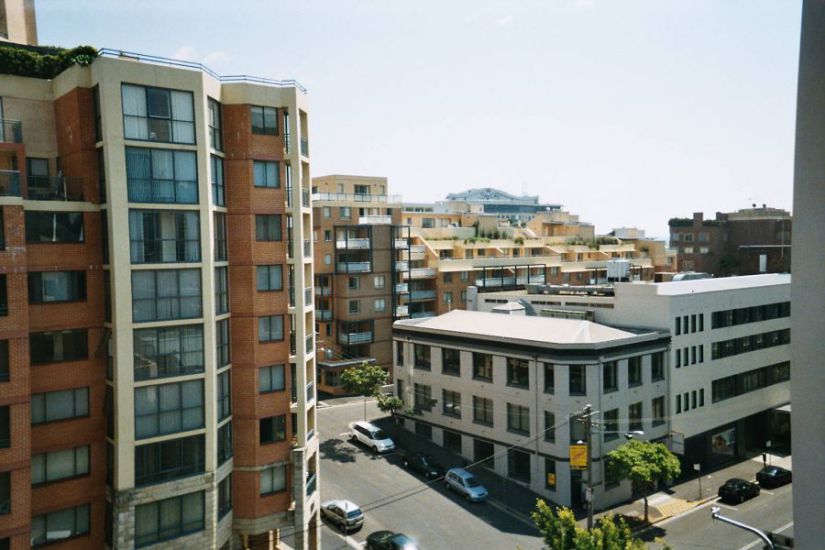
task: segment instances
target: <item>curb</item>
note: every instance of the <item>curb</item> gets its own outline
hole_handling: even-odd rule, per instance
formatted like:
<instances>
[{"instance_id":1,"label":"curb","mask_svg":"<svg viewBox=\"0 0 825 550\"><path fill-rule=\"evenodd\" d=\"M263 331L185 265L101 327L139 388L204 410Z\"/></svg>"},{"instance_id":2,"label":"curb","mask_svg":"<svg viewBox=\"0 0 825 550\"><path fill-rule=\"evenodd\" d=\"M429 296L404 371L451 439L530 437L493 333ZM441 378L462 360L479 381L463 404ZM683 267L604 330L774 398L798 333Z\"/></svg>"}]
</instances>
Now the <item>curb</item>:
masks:
<instances>
[{"instance_id":1,"label":"curb","mask_svg":"<svg viewBox=\"0 0 825 550\"><path fill-rule=\"evenodd\" d=\"M532 521L532 519L520 512L501 504L497 500L490 498L486 501L492 506L505 513L524 523L534 529L535 529L535 525Z\"/></svg>"},{"instance_id":2,"label":"curb","mask_svg":"<svg viewBox=\"0 0 825 550\"><path fill-rule=\"evenodd\" d=\"M637 535L646 531L652 528L663 521L676 517L695 509L719 497L712 495L696 501L688 501L691 505L690 507L675 515L663 516L651 522L647 525L632 530L633 535Z\"/></svg>"}]
</instances>

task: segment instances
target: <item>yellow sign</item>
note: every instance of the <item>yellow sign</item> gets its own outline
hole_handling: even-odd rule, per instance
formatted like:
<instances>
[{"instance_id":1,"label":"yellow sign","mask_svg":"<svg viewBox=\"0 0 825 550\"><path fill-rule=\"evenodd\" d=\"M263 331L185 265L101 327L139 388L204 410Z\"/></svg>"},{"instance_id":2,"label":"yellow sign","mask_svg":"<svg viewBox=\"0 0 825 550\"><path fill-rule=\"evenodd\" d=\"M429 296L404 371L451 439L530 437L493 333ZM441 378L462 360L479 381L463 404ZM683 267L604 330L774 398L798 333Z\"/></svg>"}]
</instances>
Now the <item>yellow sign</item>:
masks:
<instances>
[{"instance_id":1,"label":"yellow sign","mask_svg":"<svg viewBox=\"0 0 825 550\"><path fill-rule=\"evenodd\" d=\"M555 488L556 486L556 475L553 473L547 473L547 486L550 488Z\"/></svg>"},{"instance_id":2,"label":"yellow sign","mask_svg":"<svg viewBox=\"0 0 825 550\"><path fill-rule=\"evenodd\" d=\"M587 444L576 444L569 446L570 465L570 469L583 470L587 469Z\"/></svg>"}]
</instances>

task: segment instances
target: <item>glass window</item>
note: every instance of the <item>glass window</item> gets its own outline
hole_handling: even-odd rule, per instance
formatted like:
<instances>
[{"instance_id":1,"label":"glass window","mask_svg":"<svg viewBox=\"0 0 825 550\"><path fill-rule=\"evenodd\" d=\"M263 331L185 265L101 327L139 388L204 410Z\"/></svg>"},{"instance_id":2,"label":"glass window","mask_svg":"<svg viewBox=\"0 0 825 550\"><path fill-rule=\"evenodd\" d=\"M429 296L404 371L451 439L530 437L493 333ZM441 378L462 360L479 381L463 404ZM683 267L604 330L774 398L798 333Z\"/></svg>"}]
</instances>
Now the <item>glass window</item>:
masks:
<instances>
[{"instance_id":1,"label":"glass window","mask_svg":"<svg viewBox=\"0 0 825 550\"><path fill-rule=\"evenodd\" d=\"M131 262L137 264L147 263L186 262L200 262L200 225L198 212L187 211L129 210L130 251Z\"/></svg>"},{"instance_id":2,"label":"glass window","mask_svg":"<svg viewBox=\"0 0 825 550\"><path fill-rule=\"evenodd\" d=\"M506 362L507 364L507 385L516 387L527 388L529 387L529 364L528 360L508 357Z\"/></svg>"},{"instance_id":3,"label":"glass window","mask_svg":"<svg viewBox=\"0 0 825 550\"><path fill-rule=\"evenodd\" d=\"M656 352L651 355L651 379L654 381L664 380L664 352Z\"/></svg>"},{"instance_id":4,"label":"glass window","mask_svg":"<svg viewBox=\"0 0 825 550\"><path fill-rule=\"evenodd\" d=\"M199 269L182 269L180 270L144 270L132 272L132 306L134 322L155 321L177 319L197 318L202 316L201 274Z\"/></svg>"},{"instance_id":5,"label":"glass window","mask_svg":"<svg viewBox=\"0 0 825 550\"><path fill-rule=\"evenodd\" d=\"M135 506L135 530L134 541L135 547L141 547L176 538L203 530L204 526L204 492L201 491Z\"/></svg>"},{"instance_id":6,"label":"glass window","mask_svg":"<svg viewBox=\"0 0 825 550\"><path fill-rule=\"evenodd\" d=\"M283 266L279 265L264 265L260 266L257 266L257 291L278 291L283 290Z\"/></svg>"},{"instance_id":7,"label":"glass window","mask_svg":"<svg viewBox=\"0 0 825 550\"><path fill-rule=\"evenodd\" d=\"M250 106L251 122L251 130L253 134L264 135L278 135L277 120L277 112L276 108L270 107L254 106Z\"/></svg>"},{"instance_id":8,"label":"glass window","mask_svg":"<svg viewBox=\"0 0 825 550\"><path fill-rule=\"evenodd\" d=\"M427 370L431 370L431 350L430 346L422 344L414 344L414 367L420 369Z\"/></svg>"},{"instance_id":9,"label":"glass window","mask_svg":"<svg viewBox=\"0 0 825 550\"><path fill-rule=\"evenodd\" d=\"M396 365L403 366L405 362L404 353L404 341L396 341L396 356L397 354ZM399 396L400 398L400 393Z\"/></svg>"},{"instance_id":10,"label":"glass window","mask_svg":"<svg viewBox=\"0 0 825 550\"><path fill-rule=\"evenodd\" d=\"M286 464L279 464L261 470L260 475L260 495L266 495L281 492L286 490Z\"/></svg>"},{"instance_id":11,"label":"glass window","mask_svg":"<svg viewBox=\"0 0 825 550\"><path fill-rule=\"evenodd\" d=\"M550 458L545 458L545 488L552 491L556 490L557 483L556 474L556 461Z\"/></svg>"},{"instance_id":12,"label":"glass window","mask_svg":"<svg viewBox=\"0 0 825 550\"><path fill-rule=\"evenodd\" d=\"M508 477L522 482L529 483L531 479L531 461L530 454L526 452L510 448L512 449L508 449Z\"/></svg>"},{"instance_id":13,"label":"glass window","mask_svg":"<svg viewBox=\"0 0 825 550\"><path fill-rule=\"evenodd\" d=\"M444 429L442 433L443 435L443 444L444 448L451 451L456 452L460 454L462 451L462 437L460 433L459 433Z\"/></svg>"},{"instance_id":14,"label":"glass window","mask_svg":"<svg viewBox=\"0 0 825 550\"><path fill-rule=\"evenodd\" d=\"M613 392L618 390L618 367L615 361L603 363L603 372L602 376L603 388L603 392L606 393Z\"/></svg>"},{"instance_id":15,"label":"glass window","mask_svg":"<svg viewBox=\"0 0 825 550\"><path fill-rule=\"evenodd\" d=\"M135 388L135 437L139 439L154 436L202 428L204 424L204 409L203 380L198 380L184 382L149 386Z\"/></svg>"},{"instance_id":16,"label":"glass window","mask_svg":"<svg viewBox=\"0 0 825 550\"><path fill-rule=\"evenodd\" d=\"M377 298L375 299L374 300L374 308L373 308L375 312L382 312L386 311L386 302L384 298Z\"/></svg>"},{"instance_id":17,"label":"glass window","mask_svg":"<svg viewBox=\"0 0 825 550\"><path fill-rule=\"evenodd\" d=\"M446 348L442 348L442 373L445 374L460 376L460 352L458 349Z\"/></svg>"},{"instance_id":18,"label":"glass window","mask_svg":"<svg viewBox=\"0 0 825 550\"><path fill-rule=\"evenodd\" d=\"M230 474L218 483L218 519L223 518L232 508L232 494L231 483L232 475ZM227 542L227 546L232 543Z\"/></svg>"},{"instance_id":19,"label":"glass window","mask_svg":"<svg viewBox=\"0 0 825 550\"><path fill-rule=\"evenodd\" d=\"M586 387L586 365L569 365L569 391L570 395L586 395L587 388Z\"/></svg>"},{"instance_id":20,"label":"glass window","mask_svg":"<svg viewBox=\"0 0 825 550\"><path fill-rule=\"evenodd\" d=\"M88 358L88 335L86 329L80 329L57 332L30 333L30 360L32 365L38 365L58 362L84 360Z\"/></svg>"},{"instance_id":21,"label":"glass window","mask_svg":"<svg viewBox=\"0 0 825 550\"><path fill-rule=\"evenodd\" d=\"M135 446L135 484L138 486L167 481L197 474L204 472L205 458L204 435L192 436L143 445Z\"/></svg>"},{"instance_id":22,"label":"glass window","mask_svg":"<svg viewBox=\"0 0 825 550\"><path fill-rule=\"evenodd\" d=\"M443 302L446 304L451 304L453 300L451 291L447 292L443 292Z\"/></svg>"},{"instance_id":23,"label":"glass window","mask_svg":"<svg viewBox=\"0 0 825 550\"><path fill-rule=\"evenodd\" d=\"M89 415L89 391L86 387L69 390L33 394L31 400L31 416L33 425L72 418L84 417Z\"/></svg>"},{"instance_id":24,"label":"glass window","mask_svg":"<svg viewBox=\"0 0 825 550\"><path fill-rule=\"evenodd\" d=\"M33 304L37 303L52 302L79 301L86 299L86 271L65 271L63 272L28 272L29 302Z\"/></svg>"},{"instance_id":25,"label":"glass window","mask_svg":"<svg viewBox=\"0 0 825 550\"><path fill-rule=\"evenodd\" d=\"M383 275L375 275L373 279L374 283L374 288L377 289L381 289L385 288L385 276Z\"/></svg>"},{"instance_id":26,"label":"glass window","mask_svg":"<svg viewBox=\"0 0 825 550\"><path fill-rule=\"evenodd\" d=\"M286 440L286 415L280 415L259 419L259 440L260 444L267 444Z\"/></svg>"},{"instance_id":27,"label":"glass window","mask_svg":"<svg viewBox=\"0 0 825 550\"><path fill-rule=\"evenodd\" d=\"M550 411L544 411L544 440L553 443L555 442L555 413Z\"/></svg>"},{"instance_id":28,"label":"glass window","mask_svg":"<svg viewBox=\"0 0 825 550\"><path fill-rule=\"evenodd\" d=\"M278 241L282 240L282 215L255 215L256 227L256 241Z\"/></svg>"},{"instance_id":29,"label":"glass window","mask_svg":"<svg viewBox=\"0 0 825 550\"><path fill-rule=\"evenodd\" d=\"M50 243L80 243L85 242L83 213L77 212L63 212L25 211L25 226L26 240L27 244Z\"/></svg>"},{"instance_id":30,"label":"glass window","mask_svg":"<svg viewBox=\"0 0 825 550\"><path fill-rule=\"evenodd\" d=\"M131 147L126 147L126 164L128 197L130 202L149 203L167 203L194 204L198 202L197 154L193 151L177 151Z\"/></svg>"},{"instance_id":31,"label":"glass window","mask_svg":"<svg viewBox=\"0 0 825 550\"><path fill-rule=\"evenodd\" d=\"M643 418L642 414L643 406L642 402L638 402L630 405L629 408L629 430L634 431L643 429Z\"/></svg>"},{"instance_id":32,"label":"glass window","mask_svg":"<svg viewBox=\"0 0 825 550\"><path fill-rule=\"evenodd\" d=\"M203 326L199 325L193 325L135 330L133 336L134 374L135 380L144 380L198 373L204 370Z\"/></svg>"},{"instance_id":33,"label":"glass window","mask_svg":"<svg viewBox=\"0 0 825 550\"><path fill-rule=\"evenodd\" d=\"M122 103L124 119L124 137L128 139L195 144L195 134L193 95L191 92L122 84Z\"/></svg>"},{"instance_id":34,"label":"glass window","mask_svg":"<svg viewBox=\"0 0 825 550\"><path fill-rule=\"evenodd\" d=\"M629 386L637 386L642 384L642 372L641 357L632 357L628 359L628 382Z\"/></svg>"},{"instance_id":35,"label":"glass window","mask_svg":"<svg viewBox=\"0 0 825 550\"><path fill-rule=\"evenodd\" d=\"M258 378L259 384L259 393L267 393L281 391L285 391L285 368L282 364L280 365L267 366L259 369L259 374Z\"/></svg>"},{"instance_id":36,"label":"glass window","mask_svg":"<svg viewBox=\"0 0 825 550\"><path fill-rule=\"evenodd\" d=\"M228 257L227 254L227 235L226 214L220 212L216 212L213 214L214 226L214 257L215 261L226 261Z\"/></svg>"},{"instance_id":37,"label":"glass window","mask_svg":"<svg viewBox=\"0 0 825 550\"><path fill-rule=\"evenodd\" d=\"M283 315L273 315L271 316L259 317L259 342L267 342L280 341L284 339L283 320Z\"/></svg>"},{"instance_id":38,"label":"glass window","mask_svg":"<svg viewBox=\"0 0 825 550\"><path fill-rule=\"evenodd\" d=\"M216 347L218 367L224 366L230 363L231 359L230 338L230 330L229 319L224 319L216 322Z\"/></svg>"},{"instance_id":39,"label":"glass window","mask_svg":"<svg viewBox=\"0 0 825 550\"><path fill-rule=\"evenodd\" d=\"M215 290L215 313L219 315L224 314L229 312L228 269L227 267L217 267L215 270L215 278L214 282Z\"/></svg>"},{"instance_id":40,"label":"glass window","mask_svg":"<svg viewBox=\"0 0 825 550\"><path fill-rule=\"evenodd\" d=\"M223 159L214 155L210 155L210 173L213 198L213 202L215 206L226 206L225 189L224 170Z\"/></svg>"},{"instance_id":41,"label":"glass window","mask_svg":"<svg viewBox=\"0 0 825 550\"><path fill-rule=\"evenodd\" d=\"M231 415L231 380L230 371L229 369L217 375L217 405L218 423Z\"/></svg>"},{"instance_id":42,"label":"glass window","mask_svg":"<svg viewBox=\"0 0 825 550\"><path fill-rule=\"evenodd\" d=\"M49 543L78 536L89 533L90 529L90 505L85 504L80 506L55 511L33 517L31 521L31 546L35 547Z\"/></svg>"},{"instance_id":43,"label":"glass window","mask_svg":"<svg viewBox=\"0 0 825 550\"><path fill-rule=\"evenodd\" d=\"M414 409L418 411L431 411L435 401L432 398L432 390L430 385L419 384L415 383L414 386Z\"/></svg>"},{"instance_id":44,"label":"glass window","mask_svg":"<svg viewBox=\"0 0 825 550\"><path fill-rule=\"evenodd\" d=\"M360 309L360 302L357 300L349 300L348 303L348 309L349 313L359 313Z\"/></svg>"},{"instance_id":45,"label":"glass window","mask_svg":"<svg viewBox=\"0 0 825 550\"><path fill-rule=\"evenodd\" d=\"M0 340L0 382L4 382L10 380L10 367L9 344L9 340Z\"/></svg>"},{"instance_id":46,"label":"glass window","mask_svg":"<svg viewBox=\"0 0 825 550\"><path fill-rule=\"evenodd\" d=\"M664 424L665 420L665 412L664 397L660 397L652 399L653 426Z\"/></svg>"},{"instance_id":47,"label":"glass window","mask_svg":"<svg viewBox=\"0 0 825 550\"><path fill-rule=\"evenodd\" d=\"M493 379L493 355L488 354L473 352L473 378L476 379L491 382Z\"/></svg>"},{"instance_id":48,"label":"glass window","mask_svg":"<svg viewBox=\"0 0 825 550\"><path fill-rule=\"evenodd\" d=\"M494 426L494 407L492 399L490 399L473 396L473 422L479 424L490 426Z\"/></svg>"},{"instance_id":49,"label":"glass window","mask_svg":"<svg viewBox=\"0 0 825 550\"><path fill-rule=\"evenodd\" d=\"M232 426L231 422L227 422L218 429L217 438L217 445L218 465L222 464L232 457L233 453L232 442Z\"/></svg>"},{"instance_id":50,"label":"glass window","mask_svg":"<svg viewBox=\"0 0 825 550\"><path fill-rule=\"evenodd\" d=\"M49 452L32 456L31 461L31 477L32 485L36 485L89 474L89 445Z\"/></svg>"},{"instance_id":51,"label":"glass window","mask_svg":"<svg viewBox=\"0 0 825 550\"><path fill-rule=\"evenodd\" d=\"M554 365L549 363L544 363L544 392L546 393L553 394L555 390L555 372Z\"/></svg>"},{"instance_id":52,"label":"glass window","mask_svg":"<svg viewBox=\"0 0 825 550\"><path fill-rule=\"evenodd\" d=\"M526 435L529 435L530 431L529 412L529 408L509 403L507 405L507 427L508 431Z\"/></svg>"},{"instance_id":53,"label":"glass window","mask_svg":"<svg viewBox=\"0 0 825 550\"><path fill-rule=\"evenodd\" d=\"M603 437L605 442L614 440L619 437L619 413L618 409L611 409L603 413L604 432Z\"/></svg>"},{"instance_id":54,"label":"glass window","mask_svg":"<svg viewBox=\"0 0 825 550\"><path fill-rule=\"evenodd\" d=\"M253 163L253 182L255 187L272 188L280 188L280 174L278 162L272 161L261 161L255 160Z\"/></svg>"},{"instance_id":55,"label":"glass window","mask_svg":"<svg viewBox=\"0 0 825 550\"><path fill-rule=\"evenodd\" d=\"M214 149L219 151L223 151L222 134L222 112L221 104L217 101L209 97L208 102L208 109L209 113L208 120L210 142L210 146Z\"/></svg>"},{"instance_id":56,"label":"glass window","mask_svg":"<svg viewBox=\"0 0 825 550\"><path fill-rule=\"evenodd\" d=\"M445 416L449 416L457 418L461 418L461 396L460 392L443 389L442 392L443 413Z\"/></svg>"}]
</instances>

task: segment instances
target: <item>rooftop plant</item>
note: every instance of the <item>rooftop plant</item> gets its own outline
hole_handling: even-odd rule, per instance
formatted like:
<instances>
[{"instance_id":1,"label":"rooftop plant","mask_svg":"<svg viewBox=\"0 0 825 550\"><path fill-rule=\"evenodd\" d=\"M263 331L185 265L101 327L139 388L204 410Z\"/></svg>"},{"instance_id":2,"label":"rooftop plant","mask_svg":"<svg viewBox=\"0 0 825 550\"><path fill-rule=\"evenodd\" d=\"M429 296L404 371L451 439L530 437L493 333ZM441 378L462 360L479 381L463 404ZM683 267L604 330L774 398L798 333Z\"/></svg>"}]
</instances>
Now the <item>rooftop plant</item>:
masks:
<instances>
[{"instance_id":1,"label":"rooftop plant","mask_svg":"<svg viewBox=\"0 0 825 550\"><path fill-rule=\"evenodd\" d=\"M83 66L91 64L98 55L97 49L90 46L80 46L70 49L50 47L22 47L18 45L2 45L0 49L0 74L5 74L44 79L52 79L74 64Z\"/></svg>"}]
</instances>

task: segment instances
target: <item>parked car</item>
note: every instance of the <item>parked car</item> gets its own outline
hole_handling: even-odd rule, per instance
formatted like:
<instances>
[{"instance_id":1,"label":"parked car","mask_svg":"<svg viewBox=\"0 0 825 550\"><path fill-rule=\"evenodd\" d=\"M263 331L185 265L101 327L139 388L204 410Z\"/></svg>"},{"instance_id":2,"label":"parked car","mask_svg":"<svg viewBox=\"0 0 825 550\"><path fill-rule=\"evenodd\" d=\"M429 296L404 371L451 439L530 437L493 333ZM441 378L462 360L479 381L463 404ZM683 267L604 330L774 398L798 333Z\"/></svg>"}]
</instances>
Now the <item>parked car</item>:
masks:
<instances>
[{"instance_id":1,"label":"parked car","mask_svg":"<svg viewBox=\"0 0 825 550\"><path fill-rule=\"evenodd\" d=\"M487 489L477 481L476 477L470 472L463 468L450 468L445 475L445 487L449 490L454 490L468 500L475 502L480 502L486 500L488 493Z\"/></svg>"},{"instance_id":2,"label":"parked car","mask_svg":"<svg viewBox=\"0 0 825 550\"><path fill-rule=\"evenodd\" d=\"M445 468L428 453L420 452L414 452L404 457L403 462L404 466L423 475L429 479L437 479L445 476Z\"/></svg>"},{"instance_id":3,"label":"parked car","mask_svg":"<svg viewBox=\"0 0 825 550\"><path fill-rule=\"evenodd\" d=\"M367 538L367 542L366 546L367 550L419 550L418 544L405 534L384 530L371 533Z\"/></svg>"},{"instance_id":4,"label":"parked car","mask_svg":"<svg viewBox=\"0 0 825 550\"><path fill-rule=\"evenodd\" d=\"M724 501L741 503L750 498L758 496L760 492L760 488L758 484L747 481L743 479L733 478L728 480L718 489L718 496Z\"/></svg>"},{"instance_id":5,"label":"parked car","mask_svg":"<svg viewBox=\"0 0 825 550\"><path fill-rule=\"evenodd\" d=\"M393 441L383 430L371 423L364 421L358 421L350 424L351 433L350 439L361 443L366 446L373 449L377 453L389 452L395 450L395 445Z\"/></svg>"},{"instance_id":6,"label":"parked car","mask_svg":"<svg viewBox=\"0 0 825 550\"><path fill-rule=\"evenodd\" d=\"M756 479L761 487L776 487L787 484L792 482L792 472L786 469L776 466L767 466L756 474Z\"/></svg>"},{"instance_id":7,"label":"parked car","mask_svg":"<svg viewBox=\"0 0 825 550\"><path fill-rule=\"evenodd\" d=\"M358 529L363 525L364 519L364 515L360 507L348 500L331 500L321 503L321 514L323 518L340 529L345 532Z\"/></svg>"}]
</instances>

